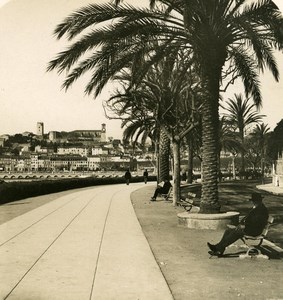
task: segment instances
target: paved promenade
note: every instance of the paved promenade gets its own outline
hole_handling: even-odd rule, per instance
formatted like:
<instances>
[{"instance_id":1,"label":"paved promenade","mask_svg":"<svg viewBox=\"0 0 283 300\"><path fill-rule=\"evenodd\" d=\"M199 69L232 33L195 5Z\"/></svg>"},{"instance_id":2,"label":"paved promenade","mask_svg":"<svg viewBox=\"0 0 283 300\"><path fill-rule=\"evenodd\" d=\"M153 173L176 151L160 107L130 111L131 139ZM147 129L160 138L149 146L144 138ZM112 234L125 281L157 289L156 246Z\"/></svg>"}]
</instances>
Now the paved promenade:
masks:
<instances>
[{"instance_id":1,"label":"paved promenade","mask_svg":"<svg viewBox=\"0 0 283 300\"><path fill-rule=\"evenodd\" d=\"M86 299L104 300L109 299L154 299L159 300L173 299L167 284L156 262L134 212L130 199L130 193L143 185L139 184L132 184L128 186L124 185L103 186L72 193L54 200L9 221L0 226L0 299L32 300L67 299L81 300Z\"/></svg>"},{"instance_id":2,"label":"paved promenade","mask_svg":"<svg viewBox=\"0 0 283 300\"><path fill-rule=\"evenodd\" d=\"M222 235L222 231L209 230L201 231L188 229L178 225L177 214L182 208L172 206L170 202L159 199L154 203L149 201L156 183L138 184L102 186L92 187L26 199L13 202L0 206L0 299L33 300L65 299L112 300L143 299L149 300L172 299L181 300L189 299L198 300L208 299L223 300L245 299L249 300L283 299L283 288L280 282L283 274L282 261L283 250L277 247L271 242L265 241L261 250L270 256L270 260L262 259L239 260L239 253L246 253L240 240L235 247L228 248L223 258L209 259L206 241L217 242ZM265 194L265 200L276 218L276 229L281 236L278 211L282 210L281 197ZM277 195L282 191L269 185L256 187ZM132 197L134 209L129 196L133 192ZM250 190L247 186L245 192Z\"/></svg>"},{"instance_id":3,"label":"paved promenade","mask_svg":"<svg viewBox=\"0 0 283 300\"><path fill-rule=\"evenodd\" d=\"M269 184L265 184L259 185L256 187L260 190L262 190L275 195L281 195L282 197L283 193L283 188L281 187L275 186L271 183Z\"/></svg>"}]
</instances>

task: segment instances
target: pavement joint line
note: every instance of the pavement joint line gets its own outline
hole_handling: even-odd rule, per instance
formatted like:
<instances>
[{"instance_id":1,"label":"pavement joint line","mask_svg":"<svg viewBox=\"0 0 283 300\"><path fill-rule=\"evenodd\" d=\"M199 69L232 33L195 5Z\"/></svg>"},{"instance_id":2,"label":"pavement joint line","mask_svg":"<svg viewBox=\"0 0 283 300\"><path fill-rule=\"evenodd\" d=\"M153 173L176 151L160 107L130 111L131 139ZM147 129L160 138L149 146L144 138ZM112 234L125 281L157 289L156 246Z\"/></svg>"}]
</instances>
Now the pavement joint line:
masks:
<instances>
[{"instance_id":1,"label":"pavement joint line","mask_svg":"<svg viewBox=\"0 0 283 300\"><path fill-rule=\"evenodd\" d=\"M118 190L116 193L111 196L111 201L110 199L108 209L106 214L105 219L101 236L99 248L97 257L95 265L94 273L93 277L91 290L89 300L93 299L92 298L93 290L95 283L96 275L97 273L99 260L102 247L104 235L108 218L110 210L114 196L120 192L122 190Z\"/></svg>"},{"instance_id":2,"label":"pavement joint line","mask_svg":"<svg viewBox=\"0 0 283 300\"><path fill-rule=\"evenodd\" d=\"M71 200L59 207L49 213L43 217L27 227L18 233L1 244L0 243L0 247L4 245L5 244L18 236L38 223L47 217L59 210L73 201L78 197L76 196L74 196Z\"/></svg>"},{"instance_id":3,"label":"pavement joint line","mask_svg":"<svg viewBox=\"0 0 283 300\"><path fill-rule=\"evenodd\" d=\"M75 197L71 199L71 200L59 207L49 213L35 222L30 225L21 231L1 244L0 243L0 247L4 245L5 244L18 236L38 223L47 217L59 210L71 202L75 199L77 198Z\"/></svg>"},{"instance_id":4,"label":"pavement joint line","mask_svg":"<svg viewBox=\"0 0 283 300\"><path fill-rule=\"evenodd\" d=\"M96 195L90 199L87 203L72 219L65 227L60 233L53 241L44 251L35 261L31 266L24 274L17 283L11 290L3 299L4 300L8 299L8 298L21 282L32 269L39 261L44 255L60 237L67 229L73 222L86 208L93 200L93 199L98 196Z\"/></svg>"}]
</instances>

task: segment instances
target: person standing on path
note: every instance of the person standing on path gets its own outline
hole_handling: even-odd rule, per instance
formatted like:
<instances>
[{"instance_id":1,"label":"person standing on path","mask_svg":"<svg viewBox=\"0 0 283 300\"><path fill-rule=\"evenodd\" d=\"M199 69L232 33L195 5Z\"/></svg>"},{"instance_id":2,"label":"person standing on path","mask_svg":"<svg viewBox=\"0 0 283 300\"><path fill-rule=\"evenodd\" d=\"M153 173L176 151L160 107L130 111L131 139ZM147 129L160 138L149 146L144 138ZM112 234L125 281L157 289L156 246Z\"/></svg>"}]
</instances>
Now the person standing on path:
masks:
<instances>
[{"instance_id":1,"label":"person standing on path","mask_svg":"<svg viewBox=\"0 0 283 300\"><path fill-rule=\"evenodd\" d=\"M146 168L145 171L143 173L144 183L147 184L148 176L148 172Z\"/></svg>"},{"instance_id":2,"label":"person standing on path","mask_svg":"<svg viewBox=\"0 0 283 300\"><path fill-rule=\"evenodd\" d=\"M129 185L131 178L131 174L129 169L126 170L128 171L126 171L124 176L126 181L126 184Z\"/></svg>"}]
</instances>

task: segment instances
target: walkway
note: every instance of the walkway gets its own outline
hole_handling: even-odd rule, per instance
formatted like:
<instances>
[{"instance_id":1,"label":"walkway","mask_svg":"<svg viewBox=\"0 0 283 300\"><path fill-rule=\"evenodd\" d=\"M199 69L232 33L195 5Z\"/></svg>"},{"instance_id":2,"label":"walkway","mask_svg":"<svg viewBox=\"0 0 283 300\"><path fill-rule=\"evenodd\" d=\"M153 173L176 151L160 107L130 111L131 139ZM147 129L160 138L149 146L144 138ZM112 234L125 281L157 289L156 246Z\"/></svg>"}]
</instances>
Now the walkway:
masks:
<instances>
[{"instance_id":1,"label":"walkway","mask_svg":"<svg viewBox=\"0 0 283 300\"><path fill-rule=\"evenodd\" d=\"M271 184L265 184L259 185L256 187L260 190L263 190L272 194L277 195L281 195L282 197L283 193L283 189L282 187L274 186L273 183L269 183Z\"/></svg>"},{"instance_id":2,"label":"walkway","mask_svg":"<svg viewBox=\"0 0 283 300\"><path fill-rule=\"evenodd\" d=\"M154 258L134 212L130 199L131 192L139 188L142 184L132 184L128 186L124 185L103 186L74 193L64 196L15 218L0 226L0 299L35 300L73 299L77 300L89 299L102 300L113 299L148 299L161 300L172 299L171 293L165 280Z\"/></svg>"}]
</instances>

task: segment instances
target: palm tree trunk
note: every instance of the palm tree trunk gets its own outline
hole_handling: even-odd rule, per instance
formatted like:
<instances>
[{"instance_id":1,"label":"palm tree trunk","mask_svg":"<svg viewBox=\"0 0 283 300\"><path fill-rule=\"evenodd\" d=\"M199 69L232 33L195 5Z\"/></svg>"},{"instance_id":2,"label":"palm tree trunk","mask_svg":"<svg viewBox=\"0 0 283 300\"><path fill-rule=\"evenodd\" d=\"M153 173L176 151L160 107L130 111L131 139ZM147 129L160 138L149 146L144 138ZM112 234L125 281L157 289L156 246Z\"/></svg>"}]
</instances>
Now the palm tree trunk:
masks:
<instances>
[{"instance_id":1,"label":"palm tree trunk","mask_svg":"<svg viewBox=\"0 0 283 300\"><path fill-rule=\"evenodd\" d=\"M245 155L244 151L242 151L240 152L241 160L241 165L240 170L242 174L243 178L245 175L245 161L244 157Z\"/></svg>"},{"instance_id":2,"label":"palm tree trunk","mask_svg":"<svg viewBox=\"0 0 283 300\"><path fill-rule=\"evenodd\" d=\"M206 83L205 89L206 91L204 98L202 113L202 156L203 160L202 165L202 192L200 208L200 213L218 213L220 210L220 206L218 196L218 171L219 135L219 114L218 110L219 104L219 83L218 78L220 78L221 70L213 69L208 72L204 82Z\"/></svg>"},{"instance_id":3,"label":"palm tree trunk","mask_svg":"<svg viewBox=\"0 0 283 300\"><path fill-rule=\"evenodd\" d=\"M240 151L241 161L240 171L242 174L242 176L246 176L244 175L245 169L245 157L244 142L244 130L242 129L240 129L240 139L241 137L242 150Z\"/></svg>"},{"instance_id":4,"label":"palm tree trunk","mask_svg":"<svg viewBox=\"0 0 283 300\"><path fill-rule=\"evenodd\" d=\"M159 171L159 164L160 166L159 159L159 139L156 143L155 141L155 151L154 155L156 164L155 165L155 173L157 177L157 182L160 176Z\"/></svg>"},{"instance_id":5,"label":"palm tree trunk","mask_svg":"<svg viewBox=\"0 0 283 300\"><path fill-rule=\"evenodd\" d=\"M265 150L264 152L264 147L262 144L261 157L261 176L262 184L264 184L264 177L265 171L264 173L265 167L265 154L264 156Z\"/></svg>"},{"instance_id":6,"label":"palm tree trunk","mask_svg":"<svg viewBox=\"0 0 283 300\"><path fill-rule=\"evenodd\" d=\"M187 183L192 183L193 181L193 147L192 143L193 143L191 139L189 139L188 142L188 149L187 147L188 153L188 170Z\"/></svg>"},{"instance_id":7,"label":"palm tree trunk","mask_svg":"<svg viewBox=\"0 0 283 300\"><path fill-rule=\"evenodd\" d=\"M159 177L158 181L160 182L168 178L169 178L170 164L169 158L170 152L170 140L165 130L164 126L161 126L160 131L160 135L159 154Z\"/></svg>"},{"instance_id":8,"label":"palm tree trunk","mask_svg":"<svg viewBox=\"0 0 283 300\"><path fill-rule=\"evenodd\" d=\"M177 202L180 198L180 141L174 141L176 140L172 141L173 155L173 164L174 162L173 175L174 180L173 183L173 205L176 206L177 204Z\"/></svg>"},{"instance_id":9,"label":"palm tree trunk","mask_svg":"<svg viewBox=\"0 0 283 300\"><path fill-rule=\"evenodd\" d=\"M237 179L236 178L235 162L235 157L233 154L232 159L232 170L233 180Z\"/></svg>"},{"instance_id":10,"label":"palm tree trunk","mask_svg":"<svg viewBox=\"0 0 283 300\"><path fill-rule=\"evenodd\" d=\"M221 166L221 152L219 148L218 157L218 177L220 183L222 179Z\"/></svg>"}]
</instances>

